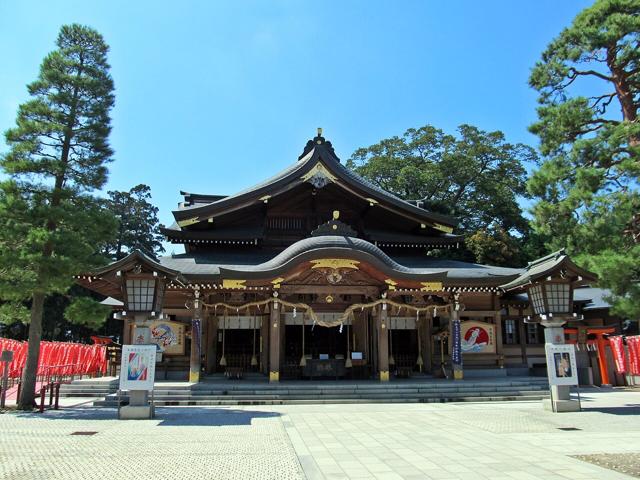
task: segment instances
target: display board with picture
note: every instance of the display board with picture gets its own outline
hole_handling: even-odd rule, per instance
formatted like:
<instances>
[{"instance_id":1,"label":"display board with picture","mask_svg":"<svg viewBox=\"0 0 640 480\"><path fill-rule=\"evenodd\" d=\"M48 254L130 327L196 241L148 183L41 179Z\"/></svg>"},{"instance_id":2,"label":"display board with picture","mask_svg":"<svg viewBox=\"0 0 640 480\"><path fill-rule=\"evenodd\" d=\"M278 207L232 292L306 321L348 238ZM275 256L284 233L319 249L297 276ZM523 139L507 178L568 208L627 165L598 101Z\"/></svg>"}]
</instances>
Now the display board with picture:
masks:
<instances>
[{"instance_id":1,"label":"display board with picture","mask_svg":"<svg viewBox=\"0 0 640 480\"><path fill-rule=\"evenodd\" d=\"M461 351L466 354L473 353L496 353L495 330L495 325L490 323L472 320L461 322Z\"/></svg>"}]
</instances>

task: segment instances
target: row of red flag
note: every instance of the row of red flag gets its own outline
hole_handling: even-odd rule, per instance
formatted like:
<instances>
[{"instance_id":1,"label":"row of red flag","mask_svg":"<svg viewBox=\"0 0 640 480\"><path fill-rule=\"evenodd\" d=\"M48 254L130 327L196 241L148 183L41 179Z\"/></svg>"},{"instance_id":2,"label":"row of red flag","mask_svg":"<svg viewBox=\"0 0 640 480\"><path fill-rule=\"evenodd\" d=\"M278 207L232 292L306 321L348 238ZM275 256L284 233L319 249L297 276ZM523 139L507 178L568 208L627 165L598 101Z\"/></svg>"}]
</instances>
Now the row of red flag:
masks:
<instances>
[{"instance_id":1,"label":"row of red flag","mask_svg":"<svg viewBox=\"0 0 640 480\"><path fill-rule=\"evenodd\" d=\"M640 375L640 335L636 336L610 336L609 340L614 359L616 372L623 374L628 372L632 375ZM626 353L624 347L625 341L627 346Z\"/></svg>"},{"instance_id":2,"label":"row of red flag","mask_svg":"<svg viewBox=\"0 0 640 480\"><path fill-rule=\"evenodd\" d=\"M38 369L38 375L51 376L65 376L87 374L106 373L107 365L107 354L105 345L90 345L74 343L41 341ZM28 343L0 337L0 352L7 350L14 352L12 361L9 365L9 378L20 378L26 362Z\"/></svg>"}]
</instances>

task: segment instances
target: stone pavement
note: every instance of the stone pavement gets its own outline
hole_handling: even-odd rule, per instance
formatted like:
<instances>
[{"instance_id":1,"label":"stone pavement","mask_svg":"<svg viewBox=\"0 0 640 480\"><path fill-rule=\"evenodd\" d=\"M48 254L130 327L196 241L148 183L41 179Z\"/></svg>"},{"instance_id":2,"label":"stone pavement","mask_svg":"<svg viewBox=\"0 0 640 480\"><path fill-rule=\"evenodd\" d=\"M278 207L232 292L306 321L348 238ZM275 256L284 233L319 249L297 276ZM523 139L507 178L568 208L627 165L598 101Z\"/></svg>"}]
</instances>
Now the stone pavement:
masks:
<instances>
[{"instance_id":1,"label":"stone pavement","mask_svg":"<svg viewBox=\"0 0 640 480\"><path fill-rule=\"evenodd\" d=\"M600 391L595 389L583 392L584 412L557 414L543 411L539 402L419 404L297 405L236 407L159 407L155 421L116 421L115 410L81 406L42 415L11 413L0 415L0 479L78 479L97 478L210 479L365 478L388 479L564 479L621 479L629 477L571 457L578 454L640 452L640 391ZM71 435L75 432L98 432L93 435Z\"/></svg>"}]
</instances>

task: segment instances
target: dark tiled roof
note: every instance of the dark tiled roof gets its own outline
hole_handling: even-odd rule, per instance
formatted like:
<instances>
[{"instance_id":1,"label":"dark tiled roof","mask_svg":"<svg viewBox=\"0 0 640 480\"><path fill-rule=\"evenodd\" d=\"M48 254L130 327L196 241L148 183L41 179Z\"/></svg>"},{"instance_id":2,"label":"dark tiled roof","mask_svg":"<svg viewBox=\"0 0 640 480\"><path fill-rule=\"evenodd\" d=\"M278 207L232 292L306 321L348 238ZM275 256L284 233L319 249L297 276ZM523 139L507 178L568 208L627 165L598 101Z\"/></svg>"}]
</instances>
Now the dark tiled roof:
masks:
<instances>
[{"instance_id":1,"label":"dark tiled roof","mask_svg":"<svg viewBox=\"0 0 640 480\"><path fill-rule=\"evenodd\" d=\"M314 147L297 162L281 172L267 180L235 194L207 204L195 204L173 212L176 219L180 220L185 219L192 215L205 215L225 211L225 209L244 201L255 201L284 185L294 181L301 182L301 176L315 166L321 160L326 166L334 174L353 187L359 188L371 196L388 203L396 207L414 214L418 217L441 223L453 227L458 223L457 219L444 215L427 211L388 192L358 175L341 164L329 143L322 137L315 137L314 142Z\"/></svg>"},{"instance_id":2,"label":"dark tiled roof","mask_svg":"<svg viewBox=\"0 0 640 480\"><path fill-rule=\"evenodd\" d=\"M587 282L597 280L595 275L575 265L562 249L553 253L529 263L524 272L517 278L502 286L503 289L508 290L520 288L527 284L562 270L569 270L577 275L582 277L582 281Z\"/></svg>"},{"instance_id":3,"label":"dark tiled roof","mask_svg":"<svg viewBox=\"0 0 640 480\"><path fill-rule=\"evenodd\" d=\"M484 283L498 283L507 281L522 273L522 269L513 269L431 258L426 256L420 257L391 257L371 243L359 238L333 236L320 236L300 240L280 253L270 255L265 252L246 253L242 255L235 253L196 253L176 255L169 257L160 257L160 263L165 267L181 271L184 275L208 275L215 276L231 272L235 273L268 274L291 267L297 263L326 256L365 260L393 274L418 280L422 277L439 277L443 279Z\"/></svg>"}]
</instances>

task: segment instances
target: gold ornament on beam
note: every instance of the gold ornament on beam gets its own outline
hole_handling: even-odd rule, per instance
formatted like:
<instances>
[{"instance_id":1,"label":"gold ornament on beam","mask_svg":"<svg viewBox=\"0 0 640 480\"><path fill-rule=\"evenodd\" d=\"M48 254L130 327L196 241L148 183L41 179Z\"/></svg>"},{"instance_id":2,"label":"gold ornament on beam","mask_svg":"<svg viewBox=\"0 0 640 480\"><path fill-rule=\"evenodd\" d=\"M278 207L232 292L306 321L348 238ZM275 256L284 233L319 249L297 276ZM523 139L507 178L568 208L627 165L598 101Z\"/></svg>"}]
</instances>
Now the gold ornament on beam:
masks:
<instances>
[{"instance_id":1,"label":"gold ornament on beam","mask_svg":"<svg viewBox=\"0 0 640 480\"><path fill-rule=\"evenodd\" d=\"M311 260L312 265L311 269L322 268L337 269L341 268L350 269L359 269L359 261L346 259L326 258L328 259L323 259Z\"/></svg>"}]
</instances>

